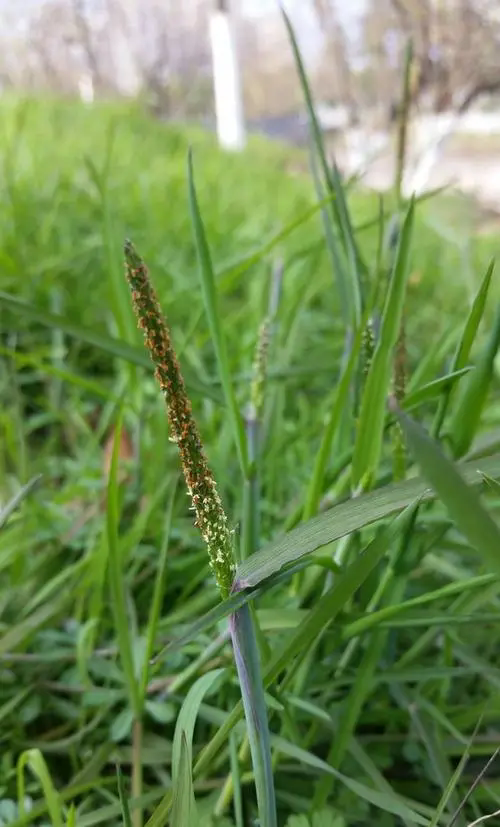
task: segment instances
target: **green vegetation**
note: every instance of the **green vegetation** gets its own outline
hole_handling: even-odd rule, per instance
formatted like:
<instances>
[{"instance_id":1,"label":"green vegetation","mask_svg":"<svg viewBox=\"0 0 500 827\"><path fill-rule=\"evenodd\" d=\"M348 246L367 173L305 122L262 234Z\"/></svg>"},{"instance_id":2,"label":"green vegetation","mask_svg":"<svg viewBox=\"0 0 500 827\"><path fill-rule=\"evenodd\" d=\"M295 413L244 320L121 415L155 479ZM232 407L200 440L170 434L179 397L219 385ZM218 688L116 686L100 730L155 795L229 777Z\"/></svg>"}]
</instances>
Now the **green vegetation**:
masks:
<instances>
[{"instance_id":1,"label":"green vegetation","mask_svg":"<svg viewBox=\"0 0 500 827\"><path fill-rule=\"evenodd\" d=\"M444 195L405 207L395 224L393 194L383 201L341 180L320 162L314 179L301 153L254 139L242 156L226 156L204 132L152 122L131 107L2 101L3 222L0 228L1 397L0 504L0 825L213 825L243 827L257 817L252 764L227 616L254 624L267 703L278 823L290 827L448 824L498 741L498 518L500 465L500 406L495 363L500 333L495 273L488 267L497 243L485 237L467 240L467 222L442 235L456 202ZM124 239L129 237L145 259L167 321L211 469L233 528L238 564L235 593L221 602L201 536L195 527L162 399L137 325L123 268ZM494 764L456 818L460 826L499 808L500 789ZM188 191L188 146L192 146L197 199ZM346 326L351 328L350 357L345 358Z\"/></svg>"}]
</instances>

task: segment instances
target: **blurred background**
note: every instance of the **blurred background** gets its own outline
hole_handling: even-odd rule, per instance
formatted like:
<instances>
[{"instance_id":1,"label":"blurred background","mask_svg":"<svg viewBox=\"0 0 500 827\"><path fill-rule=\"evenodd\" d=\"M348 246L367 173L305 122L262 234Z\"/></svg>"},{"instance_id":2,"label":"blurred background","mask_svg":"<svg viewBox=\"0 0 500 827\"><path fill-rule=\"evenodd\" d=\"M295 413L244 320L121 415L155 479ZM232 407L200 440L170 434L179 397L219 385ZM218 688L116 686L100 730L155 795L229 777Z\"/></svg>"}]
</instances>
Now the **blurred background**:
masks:
<instances>
[{"instance_id":1,"label":"blurred background","mask_svg":"<svg viewBox=\"0 0 500 827\"><path fill-rule=\"evenodd\" d=\"M500 65L497 58L500 41L500 2L494 0L290 0L285 4L298 34L318 106L318 115L341 168L354 172L362 168L370 187L385 188L393 181L391 131L396 119L404 47L410 37L416 54L412 70L413 123L409 170L413 190L454 181L495 207L500 203ZM214 127L213 57L210 39L210 21L216 11L230 14L239 74L244 119L248 132L260 132L298 145L307 142L307 128L298 80L278 4L265 0L169 0L2 0L0 22L0 81L2 89L81 98L86 102L119 97L139 99L154 116L166 120L202 122L205 126Z\"/></svg>"}]
</instances>

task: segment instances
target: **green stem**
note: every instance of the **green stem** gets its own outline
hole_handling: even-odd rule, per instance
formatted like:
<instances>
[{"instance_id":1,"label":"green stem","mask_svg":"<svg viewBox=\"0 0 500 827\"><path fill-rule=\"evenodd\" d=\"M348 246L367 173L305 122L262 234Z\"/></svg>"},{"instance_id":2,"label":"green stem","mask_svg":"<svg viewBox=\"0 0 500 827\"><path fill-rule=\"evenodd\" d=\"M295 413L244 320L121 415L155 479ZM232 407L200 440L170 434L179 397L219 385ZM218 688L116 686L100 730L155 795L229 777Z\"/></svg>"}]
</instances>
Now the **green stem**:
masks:
<instances>
[{"instance_id":1,"label":"green stem","mask_svg":"<svg viewBox=\"0 0 500 827\"><path fill-rule=\"evenodd\" d=\"M230 627L235 659L240 686L254 773L260 827L277 827L276 807L271 755L270 738L265 697L255 633L249 606L245 606L230 617Z\"/></svg>"},{"instance_id":2,"label":"green stem","mask_svg":"<svg viewBox=\"0 0 500 827\"><path fill-rule=\"evenodd\" d=\"M133 724L132 737L132 798L138 800L142 794L142 737L143 731L141 719L136 719ZM133 822L133 827L142 827L143 821L142 807L138 806L134 809L132 818Z\"/></svg>"}]
</instances>

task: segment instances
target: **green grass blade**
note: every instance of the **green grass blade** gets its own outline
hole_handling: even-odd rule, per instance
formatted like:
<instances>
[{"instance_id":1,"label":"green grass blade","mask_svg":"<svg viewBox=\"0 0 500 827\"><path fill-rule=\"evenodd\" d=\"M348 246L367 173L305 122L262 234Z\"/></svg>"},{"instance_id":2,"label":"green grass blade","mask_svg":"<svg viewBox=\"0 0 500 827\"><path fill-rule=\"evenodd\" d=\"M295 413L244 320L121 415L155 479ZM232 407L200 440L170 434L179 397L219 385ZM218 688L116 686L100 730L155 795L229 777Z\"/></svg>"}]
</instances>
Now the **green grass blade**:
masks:
<instances>
[{"instance_id":1,"label":"green grass blade","mask_svg":"<svg viewBox=\"0 0 500 827\"><path fill-rule=\"evenodd\" d=\"M315 639L322 629L329 625L370 573L386 551L388 541L394 532L400 532L401 523L407 515L400 515L393 525L379 533L378 537L370 544L362 555L349 565L333 588L326 593L315 607L314 612L285 645L266 668L263 678L264 686L269 686L277 677L283 669L290 665L292 659L300 652L306 653L311 641ZM240 701L230 713L218 731L200 755L194 769L196 776L207 768L243 714L243 706ZM147 827L157 827L148 823Z\"/></svg>"},{"instance_id":2,"label":"green grass blade","mask_svg":"<svg viewBox=\"0 0 500 827\"><path fill-rule=\"evenodd\" d=\"M108 485L106 518L108 547L108 573L114 622L121 662L127 686L130 705L136 718L140 717L141 708L138 683L135 674L130 626L126 607L124 574L118 534L119 516L119 492L118 469L122 426L121 416L116 424Z\"/></svg>"},{"instance_id":3,"label":"green grass blade","mask_svg":"<svg viewBox=\"0 0 500 827\"><path fill-rule=\"evenodd\" d=\"M496 316L488 341L479 359L476 367L463 388L463 392L457 401L456 407L450 429L455 458L462 456L468 451L477 432L483 410L493 374L495 360L500 343L500 308Z\"/></svg>"},{"instance_id":4,"label":"green grass blade","mask_svg":"<svg viewBox=\"0 0 500 827\"><path fill-rule=\"evenodd\" d=\"M170 822L171 827L195 827L200 823L197 814L193 786L191 766L186 736L184 730L180 737L180 742L179 753L175 767L175 772L173 786L172 814Z\"/></svg>"},{"instance_id":5,"label":"green grass blade","mask_svg":"<svg viewBox=\"0 0 500 827\"><path fill-rule=\"evenodd\" d=\"M498 526L481 502L478 495L467 482L458 466L446 457L438 443L431 439L422 427L404 414L398 412L397 415L403 429L408 445L422 472L446 507L451 517L472 546L480 552L487 566L497 573L500 573L500 532Z\"/></svg>"},{"instance_id":6,"label":"green grass blade","mask_svg":"<svg viewBox=\"0 0 500 827\"><path fill-rule=\"evenodd\" d=\"M205 695L211 688L223 671L219 669L207 673L197 680L190 689L183 703L177 719L174 737L172 755L172 780L173 792L172 815L172 825L179 827L190 827L196 823L196 817L194 813L194 798L192 782L192 744L195 724L199 709ZM182 818L189 815L189 819L183 822Z\"/></svg>"},{"instance_id":7,"label":"green grass blade","mask_svg":"<svg viewBox=\"0 0 500 827\"><path fill-rule=\"evenodd\" d=\"M248 603L256 599L268 589L288 580L295 574L303 570L309 564L305 561L301 561L295 566L276 576L269 578L262 586L239 592L222 601L195 621L178 637L161 650L159 654L154 658L154 662L160 661L165 654L180 650L199 635Z\"/></svg>"},{"instance_id":8,"label":"green grass blade","mask_svg":"<svg viewBox=\"0 0 500 827\"><path fill-rule=\"evenodd\" d=\"M247 734L250 746L257 799L259 824L263 827L277 827L277 818L268 719L256 635L249 606L246 605L230 616L230 629L234 655L245 714Z\"/></svg>"},{"instance_id":9,"label":"green grass blade","mask_svg":"<svg viewBox=\"0 0 500 827\"><path fill-rule=\"evenodd\" d=\"M459 802L454 787L450 785L448 779L452 776L450 763L442 744L437 726L423 710L419 709L418 703L406 699L404 691L399 687L395 687L395 695L399 697L405 709L409 711L415 730L426 750L433 777L441 789L447 790L448 794L447 800L455 811Z\"/></svg>"},{"instance_id":10,"label":"green grass blade","mask_svg":"<svg viewBox=\"0 0 500 827\"><path fill-rule=\"evenodd\" d=\"M319 164L324 186L329 195L335 196L331 203L333 223L333 227L340 231L344 246L344 251L350 260L351 269L350 280L343 267L337 271L340 296L349 296L349 316L343 320L349 327L358 316L358 323L362 310L362 292L359 271L360 255L356 247L354 251L350 245L354 243L352 229L350 236L346 229L346 224L350 226L344 193L338 177L331 174L327 160L324 145L322 132L317 118L312 94L294 30L287 13L282 8L282 14L288 34L308 114L312 140Z\"/></svg>"},{"instance_id":11,"label":"green grass blade","mask_svg":"<svg viewBox=\"0 0 500 827\"><path fill-rule=\"evenodd\" d=\"M333 401L323 433L321 443L316 458L311 478L306 495L303 516L305 522L316 514L323 491L325 475L334 439L344 413L353 376L357 364L363 336L363 327L359 328L350 351L348 359L333 395Z\"/></svg>"},{"instance_id":12,"label":"green grass blade","mask_svg":"<svg viewBox=\"0 0 500 827\"><path fill-rule=\"evenodd\" d=\"M95 396L117 402L119 401L107 388L97 382L91 380L43 360L36 356L23 354L5 347L0 347L0 354L7 356L14 360L20 365L27 365L37 369L41 374L54 377L82 389Z\"/></svg>"},{"instance_id":13,"label":"green grass blade","mask_svg":"<svg viewBox=\"0 0 500 827\"><path fill-rule=\"evenodd\" d=\"M301 652L305 655L316 638L334 619L373 570L385 554L392 539L400 533L407 513L406 511L389 526L382 529L362 553L338 576L334 585L321 597L297 630L280 652L276 654L265 673L266 686L276 678L284 668L288 667L297 654Z\"/></svg>"},{"instance_id":14,"label":"green grass blade","mask_svg":"<svg viewBox=\"0 0 500 827\"><path fill-rule=\"evenodd\" d=\"M23 501L42 479L42 475L37 475L24 485L20 489L0 510L0 529L5 525L9 518L16 510Z\"/></svg>"},{"instance_id":15,"label":"green grass blade","mask_svg":"<svg viewBox=\"0 0 500 827\"><path fill-rule=\"evenodd\" d=\"M378 809L395 815L406 821L426 827L428 819L418 813L405 803L404 799L393 791L391 793L378 791L336 770L323 760L310 752L294 745L282 738L275 736L273 742L283 753L339 781L357 797Z\"/></svg>"},{"instance_id":16,"label":"green grass blade","mask_svg":"<svg viewBox=\"0 0 500 827\"><path fill-rule=\"evenodd\" d=\"M255 586L284 567L325 545L403 509L418 498L425 500L433 499L434 495L424 479L418 478L381 488L339 504L269 543L237 568L237 579L241 587L247 588ZM466 463L460 466L468 485L477 485L482 482L481 471L494 477L500 475L500 454L485 459Z\"/></svg>"},{"instance_id":17,"label":"green grass blade","mask_svg":"<svg viewBox=\"0 0 500 827\"><path fill-rule=\"evenodd\" d=\"M52 827L63 827L62 808L60 798L55 788L46 763L44 758L39 749L29 749L20 754L17 764L17 780L18 802L19 813L22 819L25 814L25 785L24 776L25 768L28 767L38 780L41 785L46 803L48 812L50 816Z\"/></svg>"},{"instance_id":18,"label":"green grass blade","mask_svg":"<svg viewBox=\"0 0 500 827\"><path fill-rule=\"evenodd\" d=\"M124 827L132 827L132 823L127 795L125 789L121 769L118 765L116 769L117 777L117 781L120 803Z\"/></svg>"},{"instance_id":19,"label":"green grass blade","mask_svg":"<svg viewBox=\"0 0 500 827\"><path fill-rule=\"evenodd\" d=\"M458 808L453 815L447 827L454 827L463 809L469 800L474 791L475 791L486 775L487 771L493 766L500 752L500 748L497 748L488 760L480 772L474 780L471 786L462 800ZM498 815L497 811L494 815ZM486 819L482 819L479 821L483 821Z\"/></svg>"},{"instance_id":20,"label":"green grass blade","mask_svg":"<svg viewBox=\"0 0 500 827\"><path fill-rule=\"evenodd\" d=\"M387 629L377 629L369 638L361 660L357 667L354 681L342 709L338 727L331 745L328 755L328 764L336 770L340 770L349 743L355 729L365 702L373 686L373 678L380 661L387 639ZM319 783L316 790L314 800L316 806L323 806L332 792L333 780L325 776ZM390 583L390 592L385 599L397 601L402 595L404 584L399 577ZM406 514L400 516L398 529L404 533L406 521L402 518L411 515L414 508L410 508Z\"/></svg>"},{"instance_id":21,"label":"green grass blade","mask_svg":"<svg viewBox=\"0 0 500 827\"><path fill-rule=\"evenodd\" d=\"M69 808L66 820L66 827L77 827L77 813L75 805L72 803Z\"/></svg>"},{"instance_id":22,"label":"green grass blade","mask_svg":"<svg viewBox=\"0 0 500 827\"><path fill-rule=\"evenodd\" d=\"M405 59L403 77L402 93L399 108L396 160L396 171L394 188L396 201L399 206L402 202L403 196L402 187L405 169L405 164L407 152L407 135L411 103L411 71L413 59L413 48L411 40L407 44L405 51Z\"/></svg>"},{"instance_id":23,"label":"green grass blade","mask_svg":"<svg viewBox=\"0 0 500 827\"><path fill-rule=\"evenodd\" d=\"M337 284L341 313L346 327L350 327L352 314L350 297L346 287L348 280L345 258L338 239L334 223L331 218L330 211L327 206L336 214L336 207L332 203L323 207L321 213L325 244L329 255L333 279ZM324 188L318 168L317 158L312 148L310 155L312 175L318 200L322 202Z\"/></svg>"},{"instance_id":24,"label":"green grass blade","mask_svg":"<svg viewBox=\"0 0 500 827\"><path fill-rule=\"evenodd\" d=\"M352 475L353 486L355 490L366 485L376 471L380 458L386 411L386 402L390 384L393 354L400 332L406 284L409 269L410 247L412 238L414 215L414 203L411 202L401 230L398 247L384 309L379 337L364 389L361 406L358 429L353 458Z\"/></svg>"},{"instance_id":25,"label":"green grass blade","mask_svg":"<svg viewBox=\"0 0 500 827\"><path fill-rule=\"evenodd\" d=\"M10 294L0 291L0 305L46 327L59 329L71 337L91 345L109 354L132 364L152 371L152 366L148 355L143 348L135 347L122 340L98 332L82 326L71 323L63 316L40 309ZM207 384L202 383L188 372L184 371L187 386L189 390L220 402L221 396L217 389Z\"/></svg>"},{"instance_id":26,"label":"green grass blade","mask_svg":"<svg viewBox=\"0 0 500 827\"><path fill-rule=\"evenodd\" d=\"M146 641L144 660L142 670L141 689L140 694L142 703L145 697L151 658L153 654L154 645L166 584L166 575L167 557L170 537L173 509L177 488L177 480L172 489L167 507L162 544L160 551L152 601L147 624Z\"/></svg>"},{"instance_id":27,"label":"green grass blade","mask_svg":"<svg viewBox=\"0 0 500 827\"><path fill-rule=\"evenodd\" d=\"M71 590L67 589L53 598L47 603L45 603L38 609L30 614L24 620L19 620L11 626L7 627L0 638L0 656L14 650L25 644L28 639L42 628L50 620L51 620L61 612L71 599Z\"/></svg>"},{"instance_id":28,"label":"green grass blade","mask_svg":"<svg viewBox=\"0 0 500 827\"><path fill-rule=\"evenodd\" d=\"M408 393L402 402L403 409L407 411L426 403L446 392L450 391L458 380L466 375L475 368L471 366L467 366L452 372L444 376L423 385Z\"/></svg>"},{"instance_id":29,"label":"green grass blade","mask_svg":"<svg viewBox=\"0 0 500 827\"><path fill-rule=\"evenodd\" d=\"M231 378L227 351L217 299L217 294L211 258L201 214L199 209L195 185L192 155L190 151L188 159L188 178L190 210L196 244L202 292L210 330L218 365L219 374L229 414L231 420L242 473L246 477L248 463L246 439L243 423Z\"/></svg>"},{"instance_id":30,"label":"green grass blade","mask_svg":"<svg viewBox=\"0 0 500 827\"><path fill-rule=\"evenodd\" d=\"M233 788L233 802L235 823L235 827L244 827L245 823L244 818L243 802L241 782L240 764L239 763L237 742L235 733L232 733L229 738L229 747L230 765Z\"/></svg>"},{"instance_id":31,"label":"green grass blade","mask_svg":"<svg viewBox=\"0 0 500 827\"><path fill-rule=\"evenodd\" d=\"M348 640L372 629L381 623L408 611L446 597L464 593L470 590L481 589L497 581L496 575L481 575L465 581L454 582L401 603L387 606L346 624L342 631L342 640Z\"/></svg>"},{"instance_id":32,"label":"green grass blade","mask_svg":"<svg viewBox=\"0 0 500 827\"><path fill-rule=\"evenodd\" d=\"M216 278L221 278L221 284L225 287L228 283L232 283L259 262L305 223L330 204L335 195L330 194L319 200L305 211L272 236L269 240L255 251L248 253L237 260L221 266L216 271Z\"/></svg>"},{"instance_id":33,"label":"green grass blade","mask_svg":"<svg viewBox=\"0 0 500 827\"><path fill-rule=\"evenodd\" d=\"M487 270L470 309L451 367L451 371L457 371L464 368L469 358L472 347L475 340L480 323L483 317L494 269L494 262L492 261ZM452 387L442 397L432 429L433 435L438 437L447 412L451 397Z\"/></svg>"}]
</instances>

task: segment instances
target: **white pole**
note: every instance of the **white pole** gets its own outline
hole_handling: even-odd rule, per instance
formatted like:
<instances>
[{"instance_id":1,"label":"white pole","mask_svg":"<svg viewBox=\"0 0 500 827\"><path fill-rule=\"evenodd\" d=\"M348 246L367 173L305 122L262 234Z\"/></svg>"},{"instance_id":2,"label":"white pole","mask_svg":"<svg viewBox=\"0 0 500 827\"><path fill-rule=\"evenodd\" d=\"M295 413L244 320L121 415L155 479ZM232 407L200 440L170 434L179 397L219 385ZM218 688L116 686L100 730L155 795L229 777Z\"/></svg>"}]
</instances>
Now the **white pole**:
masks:
<instances>
[{"instance_id":1,"label":"white pole","mask_svg":"<svg viewBox=\"0 0 500 827\"><path fill-rule=\"evenodd\" d=\"M226 10L217 10L212 13L210 24L210 33L212 56L217 133L220 146L227 150L238 151L244 148L246 140L241 86L238 63L235 37L231 25L230 12Z\"/></svg>"},{"instance_id":2,"label":"white pole","mask_svg":"<svg viewBox=\"0 0 500 827\"><path fill-rule=\"evenodd\" d=\"M78 83L80 97L83 102L87 104L90 104L94 102L94 86L92 76L89 72L83 72L80 77Z\"/></svg>"}]
</instances>

